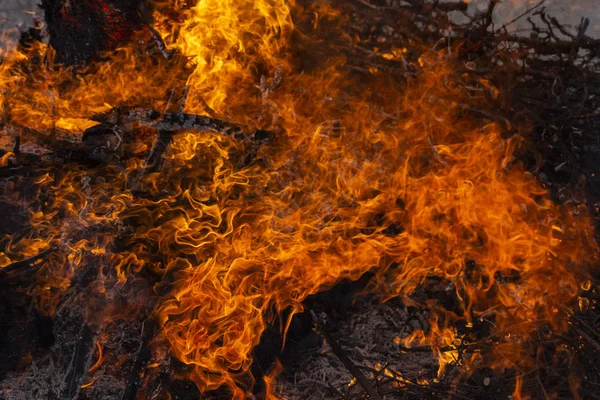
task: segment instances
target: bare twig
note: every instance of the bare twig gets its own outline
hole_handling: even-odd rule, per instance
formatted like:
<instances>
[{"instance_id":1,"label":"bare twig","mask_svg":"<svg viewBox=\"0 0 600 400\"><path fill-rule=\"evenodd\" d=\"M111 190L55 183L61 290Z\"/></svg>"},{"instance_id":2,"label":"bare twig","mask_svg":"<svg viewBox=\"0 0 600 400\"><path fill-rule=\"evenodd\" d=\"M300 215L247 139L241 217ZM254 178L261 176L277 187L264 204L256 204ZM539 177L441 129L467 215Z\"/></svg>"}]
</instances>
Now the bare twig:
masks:
<instances>
[{"instance_id":1,"label":"bare twig","mask_svg":"<svg viewBox=\"0 0 600 400\"><path fill-rule=\"evenodd\" d=\"M330 345L333 352L349 371L357 380L372 400L382 400L382 398L366 377L348 356L344 350L328 331L326 317L319 318L314 311L311 310L312 317L319 331Z\"/></svg>"},{"instance_id":2,"label":"bare twig","mask_svg":"<svg viewBox=\"0 0 600 400\"><path fill-rule=\"evenodd\" d=\"M542 0L537 3L531 7L527 9L522 13L518 15L514 18L513 19L506 23L500 28L496 31L503 31L510 25L516 22L522 18L538 8L539 8L545 4L546 0Z\"/></svg>"}]
</instances>

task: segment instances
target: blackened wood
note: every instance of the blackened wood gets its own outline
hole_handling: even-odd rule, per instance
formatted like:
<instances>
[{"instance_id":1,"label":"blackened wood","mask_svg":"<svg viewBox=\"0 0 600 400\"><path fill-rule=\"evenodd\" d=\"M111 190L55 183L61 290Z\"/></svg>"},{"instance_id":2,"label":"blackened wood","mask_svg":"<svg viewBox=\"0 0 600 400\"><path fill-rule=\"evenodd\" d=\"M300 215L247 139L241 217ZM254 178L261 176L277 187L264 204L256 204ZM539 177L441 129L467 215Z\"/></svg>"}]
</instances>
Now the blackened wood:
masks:
<instances>
[{"instance_id":1,"label":"blackened wood","mask_svg":"<svg viewBox=\"0 0 600 400\"><path fill-rule=\"evenodd\" d=\"M3 279L0 279L0 358L2 361L0 364L0 379L4 379L7 373L22 368L28 354L32 353L34 344L30 342L32 325L28 323L31 306L31 301L28 295L16 285Z\"/></svg>"},{"instance_id":2,"label":"blackened wood","mask_svg":"<svg viewBox=\"0 0 600 400\"><path fill-rule=\"evenodd\" d=\"M221 133L232 137L237 140L248 139L259 142L267 141L273 139L276 134L272 131L257 129L253 130L243 126L216 118L197 114L190 114L182 112L175 112L162 114L154 109L138 107L117 107L104 114L91 117L91 119L106 124L117 125L124 131L128 131L132 129L131 124L136 123L145 126L157 129L166 133L174 134L178 132L187 130L203 132Z\"/></svg>"},{"instance_id":3,"label":"blackened wood","mask_svg":"<svg viewBox=\"0 0 600 400\"><path fill-rule=\"evenodd\" d=\"M123 133L117 125L101 124L86 130L82 136L82 142L84 146L84 153L88 156L90 160L96 161L102 163L109 163L114 160L118 159L119 151L123 142Z\"/></svg>"},{"instance_id":4,"label":"blackened wood","mask_svg":"<svg viewBox=\"0 0 600 400\"><path fill-rule=\"evenodd\" d=\"M164 114L161 119L150 124L153 127L165 132L176 133L174 132L189 130L203 132L211 132L224 134L238 140L245 139L244 129L239 125L229 122L201 115L182 113L175 113L173 114ZM273 132L264 130L254 130L247 138L256 141L266 141L271 139L275 136Z\"/></svg>"},{"instance_id":5,"label":"blackened wood","mask_svg":"<svg viewBox=\"0 0 600 400\"><path fill-rule=\"evenodd\" d=\"M29 266L53 252L57 249L53 247L38 254L34 256L28 258L8 265L0 270L0 272L7 274L20 268L23 268Z\"/></svg>"},{"instance_id":6,"label":"blackened wood","mask_svg":"<svg viewBox=\"0 0 600 400\"><path fill-rule=\"evenodd\" d=\"M131 371L129 377L125 390L120 400L135 400L138 392L141 381L140 374L147 364L151 357L151 351L149 344L157 330L157 324L152 320L146 320L142 325L140 334L139 347L133 356L135 361Z\"/></svg>"},{"instance_id":7,"label":"blackened wood","mask_svg":"<svg viewBox=\"0 0 600 400\"><path fill-rule=\"evenodd\" d=\"M240 141L249 139L258 142L268 141L274 137L274 133L269 131L261 130L255 130L246 137L245 129L238 125L233 123L201 115L189 114L182 112L165 114L157 121L151 121L151 118L157 119L160 114L153 112L145 112L141 113L141 118L139 112L134 112L130 115L130 119L137 120L142 124L158 129L158 135L154 143L145 165L144 174L155 172L159 170L163 162L164 156L168 149L173 139L173 135L186 130L193 131L219 133L224 134Z\"/></svg>"},{"instance_id":8,"label":"blackened wood","mask_svg":"<svg viewBox=\"0 0 600 400\"><path fill-rule=\"evenodd\" d=\"M165 130L159 128L158 135L153 145L153 147L147 160L145 165L144 174L158 171L163 163L164 157L172 141L172 137L171 133ZM189 86L186 86L183 92L178 111L183 112L189 91ZM171 93L167 107L168 111L174 92L175 94L175 88Z\"/></svg>"},{"instance_id":9,"label":"blackened wood","mask_svg":"<svg viewBox=\"0 0 600 400\"><path fill-rule=\"evenodd\" d=\"M165 59L170 60L173 56L173 52L167 48L167 47L163 39L157 31L150 25L148 25L148 28L157 46L157 47Z\"/></svg>"},{"instance_id":10,"label":"blackened wood","mask_svg":"<svg viewBox=\"0 0 600 400\"><path fill-rule=\"evenodd\" d=\"M68 400L77 399L81 388L83 379L94 353L93 344L94 338L94 334L90 327L85 323L83 323L79 332L75 349L68 371L62 386L61 398Z\"/></svg>"},{"instance_id":11,"label":"blackened wood","mask_svg":"<svg viewBox=\"0 0 600 400\"><path fill-rule=\"evenodd\" d=\"M355 378L372 400L382 400L382 398L366 377L352 361L330 332L327 320L327 316L322 313L320 317L315 314L312 310L311 313L315 323L327 342L328 342L333 352Z\"/></svg>"},{"instance_id":12,"label":"blackened wood","mask_svg":"<svg viewBox=\"0 0 600 400\"><path fill-rule=\"evenodd\" d=\"M171 143L173 138L173 136L169 131L160 130L149 155L147 159L145 167L144 172L147 173L157 172L160 168L163 162L163 157Z\"/></svg>"},{"instance_id":13,"label":"blackened wood","mask_svg":"<svg viewBox=\"0 0 600 400\"><path fill-rule=\"evenodd\" d=\"M50 36L49 44L56 52L56 61L68 65L86 63L97 58L101 52L114 49L120 44L128 40L145 25L139 11L145 0L42 0L41 6L44 10L47 28Z\"/></svg>"}]
</instances>

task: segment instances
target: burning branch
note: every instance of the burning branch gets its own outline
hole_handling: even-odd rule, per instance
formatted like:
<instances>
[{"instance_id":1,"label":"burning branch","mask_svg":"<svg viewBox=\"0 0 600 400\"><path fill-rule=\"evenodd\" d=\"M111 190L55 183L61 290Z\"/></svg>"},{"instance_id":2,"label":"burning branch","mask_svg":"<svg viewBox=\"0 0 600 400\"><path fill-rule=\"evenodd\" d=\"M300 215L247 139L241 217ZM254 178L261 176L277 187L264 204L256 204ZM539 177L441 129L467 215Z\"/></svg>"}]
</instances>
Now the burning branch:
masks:
<instances>
[{"instance_id":1,"label":"burning branch","mask_svg":"<svg viewBox=\"0 0 600 400\"><path fill-rule=\"evenodd\" d=\"M258 142L268 141L275 136L272 132L264 130L254 130L248 135L245 134L248 130L230 122L225 121L201 115L187 114L182 112L173 114L165 114L153 121L149 121L139 120L142 124L159 130L167 134L172 134L184 131L192 131L218 133L228 136L241 141L250 140Z\"/></svg>"},{"instance_id":2,"label":"burning branch","mask_svg":"<svg viewBox=\"0 0 600 400\"><path fill-rule=\"evenodd\" d=\"M12 263L2 268L0 268L0 272L5 274L9 274L24 267L28 267L36 263L55 251L58 250L55 248L50 248L38 254L20 261Z\"/></svg>"}]
</instances>

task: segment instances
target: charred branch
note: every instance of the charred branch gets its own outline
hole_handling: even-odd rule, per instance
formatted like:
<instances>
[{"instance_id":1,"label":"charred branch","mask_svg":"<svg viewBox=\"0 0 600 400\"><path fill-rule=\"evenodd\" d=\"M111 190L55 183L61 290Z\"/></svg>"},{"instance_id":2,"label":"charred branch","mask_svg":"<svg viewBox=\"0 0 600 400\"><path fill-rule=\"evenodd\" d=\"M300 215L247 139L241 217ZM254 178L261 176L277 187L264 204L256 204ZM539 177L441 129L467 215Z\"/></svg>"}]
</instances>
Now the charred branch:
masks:
<instances>
[{"instance_id":1,"label":"charred branch","mask_svg":"<svg viewBox=\"0 0 600 400\"><path fill-rule=\"evenodd\" d=\"M150 25L148 25L148 28L157 46L157 47L166 60L171 60L173 56L173 52L167 48L167 47L164 41L158 32Z\"/></svg>"},{"instance_id":2,"label":"charred branch","mask_svg":"<svg viewBox=\"0 0 600 400\"><path fill-rule=\"evenodd\" d=\"M79 398L79 394L83 383L84 375L91 364L94 352L93 349L94 333L87 324L83 323L79 332L71 361L67 370L68 371L62 384L63 388L60 396L65 399L75 399Z\"/></svg>"},{"instance_id":3,"label":"charred branch","mask_svg":"<svg viewBox=\"0 0 600 400\"><path fill-rule=\"evenodd\" d=\"M160 168L162 164L164 155L167 151L173 139L173 136L170 131L160 130L159 129L157 137L155 141L148 157L146 161L145 168L145 173L157 172Z\"/></svg>"},{"instance_id":4,"label":"charred branch","mask_svg":"<svg viewBox=\"0 0 600 400\"><path fill-rule=\"evenodd\" d=\"M17 262L12 263L0 269L0 273L9 274L17 270L31 266L57 250L57 248L51 248L36 255Z\"/></svg>"},{"instance_id":5,"label":"charred branch","mask_svg":"<svg viewBox=\"0 0 600 400\"><path fill-rule=\"evenodd\" d=\"M154 336L157 330L156 323L151 320L147 320L142 323L139 338L139 346L133 355L134 363L129 375L129 379L126 386L125 390L120 400L134 400L138 397L138 392L142 379L141 374L151 357L151 350L149 346L151 340Z\"/></svg>"},{"instance_id":6,"label":"charred branch","mask_svg":"<svg viewBox=\"0 0 600 400\"><path fill-rule=\"evenodd\" d=\"M326 315L321 314L321 316L317 316L312 310L311 313L314 321L319 331L324 337L331 347L332 350L339 359L357 380L372 400L382 400L382 398L377 391L371 384L367 378L348 356L344 350L335 339L331 333L330 333Z\"/></svg>"},{"instance_id":7,"label":"charred branch","mask_svg":"<svg viewBox=\"0 0 600 400\"><path fill-rule=\"evenodd\" d=\"M163 132L172 134L183 131L191 131L217 133L223 134L237 140L250 140L258 142L268 141L274 137L273 132L262 130L257 130L251 131L249 135L245 133L247 130L236 124L205 116L183 113L178 113L174 114L165 114L156 122L146 123L150 126Z\"/></svg>"},{"instance_id":8,"label":"charred branch","mask_svg":"<svg viewBox=\"0 0 600 400\"><path fill-rule=\"evenodd\" d=\"M50 44L57 53L56 58L58 62L70 65L90 62L98 57L101 52L112 50L132 37L143 25L139 10L144 0L88 0L75 2L66 0L43 0L41 6L44 11L48 31L50 35Z\"/></svg>"}]
</instances>

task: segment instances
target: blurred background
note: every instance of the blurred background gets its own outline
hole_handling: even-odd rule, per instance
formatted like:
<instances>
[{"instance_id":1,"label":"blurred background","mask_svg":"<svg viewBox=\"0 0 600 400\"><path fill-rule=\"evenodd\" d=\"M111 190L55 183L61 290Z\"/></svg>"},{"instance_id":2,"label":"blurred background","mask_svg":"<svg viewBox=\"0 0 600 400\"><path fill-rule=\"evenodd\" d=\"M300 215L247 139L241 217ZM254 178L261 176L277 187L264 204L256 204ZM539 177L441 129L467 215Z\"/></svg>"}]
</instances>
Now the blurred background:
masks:
<instances>
[{"instance_id":1,"label":"blurred background","mask_svg":"<svg viewBox=\"0 0 600 400\"><path fill-rule=\"evenodd\" d=\"M589 36L600 36L600 0L547 0L539 7L545 7L548 14L555 16L563 23L573 26L577 26L580 22L582 17L590 18L590 26L587 32ZM497 5L494 20L496 24L502 25L512 20L523 13L526 10L540 3L540 0L503 0ZM471 0L469 10L471 14L478 9L482 11L486 10L490 0ZM521 29L530 27L525 17L511 26L512 30Z\"/></svg>"},{"instance_id":2,"label":"blurred background","mask_svg":"<svg viewBox=\"0 0 600 400\"><path fill-rule=\"evenodd\" d=\"M43 11L38 6L41 2L41 0L0 0L0 33L5 33L10 32L13 37L21 29L23 29L32 25L33 19L34 17L43 18ZM3 41L0 39L0 46L2 46Z\"/></svg>"}]
</instances>

